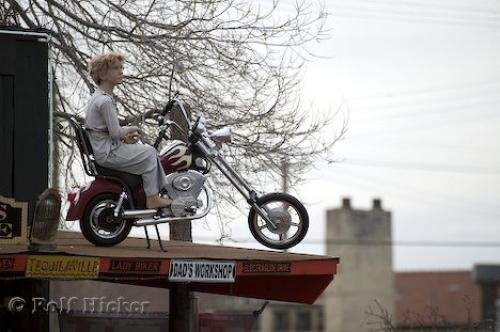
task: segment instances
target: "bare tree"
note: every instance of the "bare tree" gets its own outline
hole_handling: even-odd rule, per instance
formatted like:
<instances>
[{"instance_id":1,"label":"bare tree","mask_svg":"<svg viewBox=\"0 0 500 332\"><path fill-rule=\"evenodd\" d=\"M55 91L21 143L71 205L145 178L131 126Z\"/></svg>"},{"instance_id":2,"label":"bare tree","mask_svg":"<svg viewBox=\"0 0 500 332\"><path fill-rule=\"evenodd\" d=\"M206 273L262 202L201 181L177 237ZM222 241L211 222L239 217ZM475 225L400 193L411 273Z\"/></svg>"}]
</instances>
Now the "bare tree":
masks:
<instances>
[{"instance_id":1,"label":"bare tree","mask_svg":"<svg viewBox=\"0 0 500 332\"><path fill-rule=\"evenodd\" d=\"M465 314L466 312L467 322L459 326L455 323L450 322L440 311L440 307L428 305L424 312L416 312L408 311L403 313L400 321L396 322L394 318L387 309L382 306L377 300L373 300L373 304L369 305L365 313L367 318L366 323L370 331L383 331L388 332L405 331L420 331L424 332L439 331L453 331L478 332L495 331L495 323L488 321L473 322L471 319L472 301L469 297L465 296L463 299Z\"/></svg>"},{"instance_id":2,"label":"bare tree","mask_svg":"<svg viewBox=\"0 0 500 332\"><path fill-rule=\"evenodd\" d=\"M46 28L50 33L57 105L56 114L62 117L69 115L83 117L82 108L94 87L86 71L87 63L92 56L105 51L117 51L127 56L125 83L118 87L116 97L124 123L141 125L151 143L155 132L155 125L147 120L166 103L170 86L189 100L193 111L203 111L214 128L230 125L234 132L234 140L225 153L242 173L260 180L265 172L267 178L279 184L280 162L286 155L291 165L300 165L289 169L289 177L294 185L317 157L331 158L331 146L344 135L346 128L345 120L325 135L336 113L317 115L308 107L303 107L298 97L303 65L312 57L307 48L309 43L321 40L325 35L324 24L327 16L320 2L302 0L292 3L280 1L206 0L8 0L0 2L0 15L4 25L13 24L29 28ZM78 159L68 126L61 121L56 127L61 161L68 166L63 169L67 189L75 183L73 163ZM231 190L218 190L219 198L234 200ZM221 177L213 177L216 187L225 184ZM173 70L177 63L183 70Z\"/></svg>"}]
</instances>

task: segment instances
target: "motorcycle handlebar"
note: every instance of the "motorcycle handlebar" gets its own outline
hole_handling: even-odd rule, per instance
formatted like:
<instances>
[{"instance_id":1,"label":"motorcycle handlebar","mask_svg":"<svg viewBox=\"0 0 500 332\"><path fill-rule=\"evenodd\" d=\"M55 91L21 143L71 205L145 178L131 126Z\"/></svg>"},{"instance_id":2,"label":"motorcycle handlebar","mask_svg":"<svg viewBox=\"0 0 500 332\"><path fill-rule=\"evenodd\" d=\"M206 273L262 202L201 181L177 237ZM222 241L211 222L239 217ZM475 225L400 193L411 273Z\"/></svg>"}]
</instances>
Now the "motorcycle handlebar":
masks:
<instances>
[{"instance_id":1,"label":"motorcycle handlebar","mask_svg":"<svg viewBox=\"0 0 500 332\"><path fill-rule=\"evenodd\" d=\"M192 126L192 131L195 131L199 124L201 117L202 116L198 116L195 122Z\"/></svg>"}]
</instances>

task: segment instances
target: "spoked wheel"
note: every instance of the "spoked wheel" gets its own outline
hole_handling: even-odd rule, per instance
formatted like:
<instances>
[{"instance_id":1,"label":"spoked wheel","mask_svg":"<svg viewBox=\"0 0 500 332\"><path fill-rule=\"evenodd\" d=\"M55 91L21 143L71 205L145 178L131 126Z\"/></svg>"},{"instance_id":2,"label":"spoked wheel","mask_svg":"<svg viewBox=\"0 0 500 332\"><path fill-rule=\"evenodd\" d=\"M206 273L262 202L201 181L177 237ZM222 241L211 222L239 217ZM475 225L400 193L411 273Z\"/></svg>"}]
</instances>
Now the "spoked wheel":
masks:
<instances>
[{"instance_id":1,"label":"spoked wheel","mask_svg":"<svg viewBox=\"0 0 500 332\"><path fill-rule=\"evenodd\" d=\"M258 214L254 207L251 208L248 219L250 229L252 234L258 242L270 248L282 250L291 248L303 240L308 230L309 224L309 219L307 211L303 205L293 196L283 193L272 193L263 196L258 199L257 204L260 207L266 212L269 219L275 223L276 227L274 227Z\"/></svg>"},{"instance_id":2,"label":"spoked wheel","mask_svg":"<svg viewBox=\"0 0 500 332\"><path fill-rule=\"evenodd\" d=\"M96 197L87 205L83 218L80 221L80 226L82 233L86 239L97 246L113 246L123 241L129 235L132 225L132 223L120 217L115 218L113 214L119 196L112 194L104 194Z\"/></svg>"}]
</instances>

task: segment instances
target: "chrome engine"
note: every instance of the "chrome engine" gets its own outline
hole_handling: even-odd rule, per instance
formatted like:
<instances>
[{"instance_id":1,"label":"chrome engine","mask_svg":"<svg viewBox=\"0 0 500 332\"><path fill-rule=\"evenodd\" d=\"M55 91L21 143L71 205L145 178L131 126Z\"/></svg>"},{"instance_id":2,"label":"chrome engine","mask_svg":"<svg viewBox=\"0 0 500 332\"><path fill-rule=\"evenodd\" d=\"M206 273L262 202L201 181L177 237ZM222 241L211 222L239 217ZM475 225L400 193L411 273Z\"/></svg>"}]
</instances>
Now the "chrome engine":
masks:
<instances>
[{"instance_id":1,"label":"chrome engine","mask_svg":"<svg viewBox=\"0 0 500 332\"><path fill-rule=\"evenodd\" d=\"M201 192L206 179L204 175L198 172L191 170L186 171L181 171L172 173L166 176L167 184L165 188L169 196L173 200L171 207L172 214L176 217L185 217L193 213L202 206L202 202L198 198Z\"/></svg>"}]
</instances>

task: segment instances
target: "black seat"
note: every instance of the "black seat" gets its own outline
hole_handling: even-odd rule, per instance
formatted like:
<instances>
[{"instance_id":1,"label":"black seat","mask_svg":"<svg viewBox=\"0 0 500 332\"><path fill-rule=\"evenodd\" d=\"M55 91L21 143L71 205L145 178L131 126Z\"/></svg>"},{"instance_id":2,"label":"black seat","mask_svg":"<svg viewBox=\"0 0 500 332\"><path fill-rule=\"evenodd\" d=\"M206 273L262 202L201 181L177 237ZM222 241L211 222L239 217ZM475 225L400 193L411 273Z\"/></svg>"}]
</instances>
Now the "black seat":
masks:
<instances>
[{"instance_id":1,"label":"black seat","mask_svg":"<svg viewBox=\"0 0 500 332\"><path fill-rule=\"evenodd\" d=\"M80 124L76 118L72 117L68 119L75 132L76 142L80 152L85 172L90 176L96 177L107 178L117 180L127 187L129 193L133 198L133 193L138 187L142 185L142 178L141 176L108 168L98 165L95 161L91 144L87 131L84 126Z\"/></svg>"},{"instance_id":2,"label":"black seat","mask_svg":"<svg viewBox=\"0 0 500 332\"><path fill-rule=\"evenodd\" d=\"M115 177L119 178L129 185L134 191L140 186L142 185L142 176L116 170L100 166L96 162L95 165L98 175L111 177Z\"/></svg>"}]
</instances>

